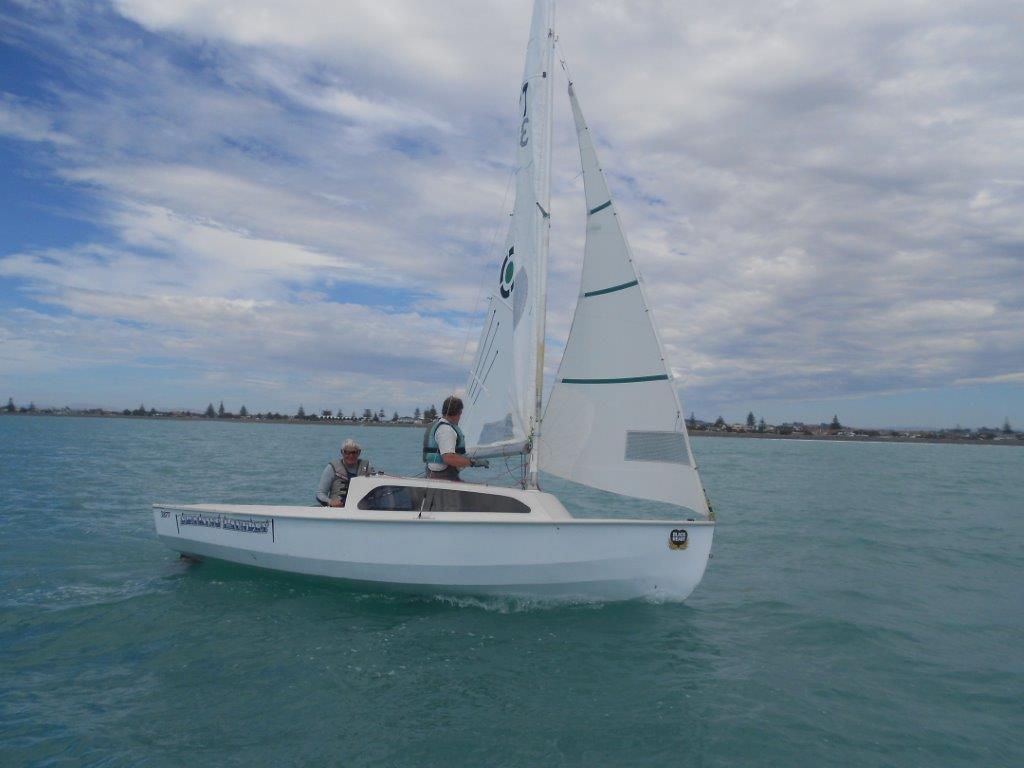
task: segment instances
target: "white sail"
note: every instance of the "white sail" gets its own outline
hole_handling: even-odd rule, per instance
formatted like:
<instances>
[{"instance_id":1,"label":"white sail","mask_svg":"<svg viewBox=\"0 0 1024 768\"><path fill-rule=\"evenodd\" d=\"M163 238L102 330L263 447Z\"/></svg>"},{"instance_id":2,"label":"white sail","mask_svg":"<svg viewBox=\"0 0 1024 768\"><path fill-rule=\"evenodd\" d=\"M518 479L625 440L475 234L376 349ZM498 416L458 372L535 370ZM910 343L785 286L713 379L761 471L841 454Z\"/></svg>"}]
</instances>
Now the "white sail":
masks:
<instances>
[{"instance_id":1,"label":"white sail","mask_svg":"<svg viewBox=\"0 0 1024 768\"><path fill-rule=\"evenodd\" d=\"M709 510L689 444L682 411L634 262L574 91L570 83L569 93L580 145L587 210L586 241L580 293L570 332L544 417L540 448L541 469L569 480L621 494L677 504L706 515Z\"/></svg>"},{"instance_id":2,"label":"white sail","mask_svg":"<svg viewBox=\"0 0 1024 768\"><path fill-rule=\"evenodd\" d=\"M534 7L523 78L520 87L516 128L517 158L515 205L479 344L466 388L466 409L461 424L471 453L480 457L521 451L534 432L539 411L540 379L537 372L543 361L544 322L550 194L550 163L552 54L553 44L551 0L536 0Z\"/></svg>"}]
</instances>

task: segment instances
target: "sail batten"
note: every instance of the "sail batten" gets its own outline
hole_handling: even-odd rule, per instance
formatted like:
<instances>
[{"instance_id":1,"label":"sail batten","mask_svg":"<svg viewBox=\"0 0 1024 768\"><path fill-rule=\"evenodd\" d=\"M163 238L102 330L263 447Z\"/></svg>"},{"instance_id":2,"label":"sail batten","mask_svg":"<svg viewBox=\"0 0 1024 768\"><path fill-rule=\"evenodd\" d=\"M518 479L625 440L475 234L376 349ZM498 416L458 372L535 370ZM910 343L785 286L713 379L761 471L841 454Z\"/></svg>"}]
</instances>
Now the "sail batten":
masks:
<instances>
[{"instance_id":1,"label":"sail batten","mask_svg":"<svg viewBox=\"0 0 1024 768\"><path fill-rule=\"evenodd\" d=\"M668 374L653 374L653 375L629 377L611 378L563 378L559 379L560 382L568 384L622 384L637 383L653 381L669 380Z\"/></svg>"},{"instance_id":2,"label":"sail batten","mask_svg":"<svg viewBox=\"0 0 1024 768\"><path fill-rule=\"evenodd\" d=\"M602 295L633 287L639 285L639 281L635 278L634 280L607 288L589 291L584 293L584 297L590 297Z\"/></svg>"},{"instance_id":3,"label":"sail batten","mask_svg":"<svg viewBox=\"0 0 1024 768\"><path fill-rule=\"evenodd\" d=\"M580 291L569 334L544 417L539 451L542 470L572 481L624 495L673 503L706 515L708 507L689 443L681 408L636 268L572 83L569 94L579 142L586 203L587 231Z\"/></svg>"}]
</instances>

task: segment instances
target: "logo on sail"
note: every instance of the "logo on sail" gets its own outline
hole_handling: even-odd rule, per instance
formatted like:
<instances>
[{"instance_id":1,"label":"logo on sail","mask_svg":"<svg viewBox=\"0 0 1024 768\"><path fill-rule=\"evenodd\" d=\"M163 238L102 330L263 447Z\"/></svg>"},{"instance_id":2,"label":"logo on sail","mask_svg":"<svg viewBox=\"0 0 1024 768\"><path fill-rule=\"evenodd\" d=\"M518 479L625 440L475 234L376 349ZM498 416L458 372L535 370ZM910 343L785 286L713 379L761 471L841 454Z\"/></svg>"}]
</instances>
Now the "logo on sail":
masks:
<instances>
[{"instance_id":1,"label":"logo on sail","mask_svg":"<svg viewBox=\"0 0 1024 768\"><path fill-rule=\"evenodd\" d=\"M687 548L688 542L688 532L684 529L675 529L671 531L669 538L669 549L683 549Z\"/></svg>"},{"instance_id":2,"label":"logo on sail","mask_svg":"<svg viewBox=\"0 0 1024 768\"><path fill-rule=\"evenodd\" d=\"M511 247L503 261L500 274L500 283L499 287L502 298L506 299L509 298L514 286L515 265L513 257L514 247Z\"/></svg>"}]
</instances>

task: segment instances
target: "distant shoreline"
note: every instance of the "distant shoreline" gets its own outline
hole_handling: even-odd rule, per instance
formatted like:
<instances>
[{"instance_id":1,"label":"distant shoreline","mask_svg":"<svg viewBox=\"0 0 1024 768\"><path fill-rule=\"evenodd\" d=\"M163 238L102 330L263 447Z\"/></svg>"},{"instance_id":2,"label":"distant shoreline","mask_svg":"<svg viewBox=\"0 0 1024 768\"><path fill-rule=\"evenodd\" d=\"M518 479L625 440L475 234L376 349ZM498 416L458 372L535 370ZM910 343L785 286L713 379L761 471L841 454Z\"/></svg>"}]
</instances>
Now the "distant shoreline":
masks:
<instances>
[{"instance_id":1,"label":"distant shoreline","mask_svg":"<svg viewBox=\"0 0 1024 768\"><path fill-rule=\"evenodd\" d=\"M424 428L426 423L380 421L376 422L328 419L298 419L293 417L277 419L226 417L210 418L198 415L189 416L181 415L130 415L111 413L94 414L86 413L56 413L36 412L32 413L0 413L4 417L92 418L97 419L118 419L148 421L174 421L208 423L278 424L347 427ZM715 431L703 430L693 430L688 433L693 437L733 438L771 440L829 441L833 442L937 444L1012 446L1024 447L1024 438L1003 439L977 439L958 437L941 438L937 437L915 437L896 435L858 435L854 436Z\"/></svg>"},{"instance_id":2,"label":"distant shoreline","mask_svg":"<svg viewBox=\"0 0 1024 768\"><path fill-rule=\"evenodd\" d=\"M748 438L761 439L846 442L873 443L911 443L944 444L1024 446L1024 439L996 439L988 440L957 437L943 438L931 437L887 436L880 435L874 436L860 436L819 435L742 432L704 431L696 430L689 432L690 437Z\"/></svg>"},{"instance_id":3,"label":"distant shoreline","mask_svg":"<svg viewBox=\"0 0 1024 768\"><path fill-rule=\"evenodd\" d=\"M368 422L319 418L315 419L300 419L292 417L271 419L251 417L207 417L199 415L130 415L114 413L57 413L36 412L32 413L0 413L0 417L29 417L115 419L149 421L173 421L211 423L282 424L332 426L356 426L402 428L424 428L426 423L393 422L389 421Z\"/></svg>"}]
</instances>

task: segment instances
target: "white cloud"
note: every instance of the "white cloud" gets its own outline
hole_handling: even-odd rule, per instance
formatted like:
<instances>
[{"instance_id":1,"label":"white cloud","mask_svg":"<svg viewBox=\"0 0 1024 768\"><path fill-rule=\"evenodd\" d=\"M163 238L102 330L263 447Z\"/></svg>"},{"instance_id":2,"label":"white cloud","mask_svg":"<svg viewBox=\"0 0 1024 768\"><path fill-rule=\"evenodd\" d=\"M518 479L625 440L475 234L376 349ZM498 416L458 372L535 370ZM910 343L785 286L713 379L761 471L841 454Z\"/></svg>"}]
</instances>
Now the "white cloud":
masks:
<instances>
[{"instance_id":1,"label":"white cloud","mask_svg":"<svg viewBox=\"0 0 1024 768\"><path fill-rule=\"evenodd\" d=\"M394 100L380 101L356 93L336 83L322 83L322 72L318 78L305 77L292 66L287 66L269 59L256 62L252 67L252 74L265 84L271 86L280 94L302 106L379 128L398 128L429 129L448 132L452 130L451 124L416 106Z\"/></svg>"},{"instance_id":2,"label":"white cloud","mask_svg":"<svg viewBox=\"0 0 1024 768\"><path fill-rule=\"evenodd\" d=\"M1024 58L1008 2L946 4L900 1L859 3L559 3L559 27L577 85L687 403L849 395L985 381L1014 383L1024 355L1024 127L1018 94L1024 91ZM409 393L426 366L457 362L464 335L459 313L472 310L496 226L512 150L510 122L529 11L528 4L378 2L258 1L241 8L205 0L169 4L122 0L114 7L148 34L146 45L128 46L116 28L82 40L73 10L33 31L62 51L81 79L54 87L46 102L8 98L0 103L0 133L53 144L53 172L103 202L98 222L110 237L54 249L0 254L0 273L21 279L33 296L71 313L65 323L129 325L139 344L213 371L248 370L258 381L277 382L289 367L315 366L325 344L340 367L368 356L360 375ZM575 301L583 222L574 138L560 106L556 148L550 325L555 340L565 335ZM21 355L59 354L61 337L48 322L16 322ZM205 342L218 326L230 330L223 346ZM96 343L83 345L97 362L106 353Z\"/></svg>"},{"instance_id":3,"label":"white cloud","mask_svg":"<svg viewBox=\"0 0 1024 768\"><path fill-rule=\"evenodd\" d=\"M9 93L0 92L0 135L33 142L48 142L58 145L70 144L73 140L68 136L54 129L52 117L39 108L31 105Z\"/></svg>"},{"instance_id":4,"label":"white cloud","mask_svg":"<svg viewBox=\"0 0 1024 768\"><path fill-rule=\"evenodd\" d=\"M954 385L958 386L962 386L982 384L1024 384L1024 371L1016 372L985 377L980 377L960 379L954 381Z\"/></svg>"},{"instance_id":5,"label":"white cloud","mask_svg":"<svg viewBox=\"0 0 1024 768\"><path fill-rule=\"evenodd\" d=\"M243 295L261 297L287 294L287 282L308 282L315 275L354 279L364 278L371 271L351 264L342 259L315 252L292 243L255 238L211 223L185 219L164 208L150 205L124 208L112 214L110 224L116 228L123 246L116 249L103 246L89 246L13 254L0 261L0 274L25 279L40 291L66 288L101 289L146 295L154 291L171 290L192 295Z\"/></svg>"}]
</instances>

